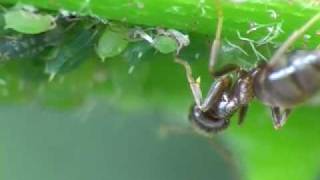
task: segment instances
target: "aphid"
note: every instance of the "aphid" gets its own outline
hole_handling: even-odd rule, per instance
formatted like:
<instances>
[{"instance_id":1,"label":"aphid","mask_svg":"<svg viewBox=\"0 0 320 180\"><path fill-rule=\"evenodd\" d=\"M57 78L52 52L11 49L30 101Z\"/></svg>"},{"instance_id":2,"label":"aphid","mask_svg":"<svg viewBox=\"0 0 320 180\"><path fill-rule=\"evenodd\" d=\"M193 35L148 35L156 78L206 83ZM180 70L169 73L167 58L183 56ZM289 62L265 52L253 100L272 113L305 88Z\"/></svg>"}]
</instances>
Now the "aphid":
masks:
<instances>
[{"instance_id":1,"label":"aphid","mask_svg":"<svg viewBox=\"0 0 320 180\"><path fill-rule=\"evenodd\" d=\"M26 34L37 34L49 31L50 30L55 28L56 24L55 19L52 15L46 14L39 14L33 11L27 9L22 6L17 6L12 9L5 12L4 15L5 25L5 29L12 29L18 32Z\"/></svg>"},{"instance_id":2,"label":"aphid","mask_svg":"<svg viewBox=\"0 0 320 180\"><path fill-rule=\"evenodd\" d=\"M223 69L223 76L216 80L212 85L206 98L202 100L201 90L199 85L199 81L194 80L189 63L176 57L176 62L182 64L185 68L190 87L194 96L195 102L190 111L189 117L192 123L202 130L213 133L218 132L228 127L230 118L238 111L240 125L243 121L247 111L249 102L255 97L271 108L274 127L277 129L284 125L292 108L298 104L304 102L317 92L320 88L320 78L319 74L320 64L320 51L299 51L288 56L285 54L289 47L311 27L316 21L320 20L320 13L318 13L299 29L292 34L274 54L269 63L261 65L247 72L236 66L230 66ZM217 53L219 49L222 29L223 16L222 11L217 0L218 14L218 23L216 33L216 37L212 45L209 63L209 72L214 76L217 74L213 70L216 60ZM233 83L228 73L235 71L238 75L237 80Z\"/></svg>"},{"instance_id":3,"label":"aphid","mask_svg":"<svg viewBox=\"0 0 320 180\"><path fill-rule=\"evenodd\" d=\"M176 49L176 54L179 54L180 50L184 47L188 46L190 43L189 36L181 32L174 29L170 29L166 30L159 28L158 30L157 28L158 34L163 35L164 35L171 38L171 39L176 41L176 43L178 46Z\"/></svg>"},{"instance_id":4,"label":"aphid","mask_svg":"<svg viewBox=\"0 0 320 180\"><path fill-rule=\"evenodd\" d=\"M162 35L160 35L156 37L155 36L153 45L155 49L156 49L160 52L164 54L168 54L177 51L178 47L176 40L175 40L170 37Z\"/></svg>"},{"instance_id":5,"label":"aphid","mask_svg":"<svg viewBox=\"0 0 320 180\"><path fill-rule=\"evenodd\" d=\"M129 33L127 28L117 25L110 25L110 26L106 28L99 39L96 47L95 50L97 54L103 62L105 58L109 58L114 57L120 54L127 48L129 41L128 33Z\"/></svg>"},{"instance_id":6,"label":"aphid","mask_svg":"<svg viewBox=\"0 0 320 180\"><path fill-rule=\"evenodd\" d=\"M154 28L150 29L146 29L150 31L148 33L140 28L137 28L133 30L133 39L137 39L140 38L146 41L153 47L161 53L166 54L176 52L176 54L179 54L180 50L184 47L189 45L189 39L188 35L186 35L176 30L172 29L164 30L166 29L158 28L154 29Z\"/></svg>"}]
</instances>

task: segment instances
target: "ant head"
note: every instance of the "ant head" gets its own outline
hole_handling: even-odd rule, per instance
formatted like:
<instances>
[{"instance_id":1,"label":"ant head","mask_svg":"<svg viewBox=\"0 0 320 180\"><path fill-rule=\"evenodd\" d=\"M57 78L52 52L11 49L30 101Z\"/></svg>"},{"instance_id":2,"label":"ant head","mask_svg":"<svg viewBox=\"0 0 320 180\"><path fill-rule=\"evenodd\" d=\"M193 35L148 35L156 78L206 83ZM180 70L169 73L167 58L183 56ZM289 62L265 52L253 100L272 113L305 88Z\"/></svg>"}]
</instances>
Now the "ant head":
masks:
<instances>
[{"instance_id":1,"label":"ant head","mask_svg":"<svg viewBox=\"0 0 320 180\"><path fill-rule=\"evenodd\" d=\"M228 127L230 122L229 119L224 118L218 118L213 116L212 113L208 112L204 112L195 104L191 106L189 113L189 119L195 128L203 132L212 134L213 133L217 133L227 128Z\"/></svg>"}]
</instances>

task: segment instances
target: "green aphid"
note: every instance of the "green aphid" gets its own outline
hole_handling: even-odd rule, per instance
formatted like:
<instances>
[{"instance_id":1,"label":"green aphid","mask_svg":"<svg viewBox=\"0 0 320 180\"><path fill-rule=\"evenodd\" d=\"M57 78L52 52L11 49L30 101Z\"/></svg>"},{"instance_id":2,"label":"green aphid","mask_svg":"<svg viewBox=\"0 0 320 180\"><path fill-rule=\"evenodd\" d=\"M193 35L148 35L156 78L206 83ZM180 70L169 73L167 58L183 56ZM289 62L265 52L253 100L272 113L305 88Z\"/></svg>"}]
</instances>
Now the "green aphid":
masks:
<instances>
[{"instance_id":1,"label":"green aphid","mask_svg":"<svg viewBox=\"0 0 320 180\"><path fill-rule=\"evenodd\" d=\"M177 51L178 47L177 41L174 39L170 37L162 35L155 37L153 41L153 45L155 49L156 49L160 52L164 54L168 54Z\"/></svg>"},{"instance_id":2,"label":"green aphid","mask_svg":"<svg viewBox=\"0 0 320 180\"><path fill-rule=\"evenodd\" d=\"M101 26L92 25L88 25L82 26L84 25L79 25L74 27L73 26L74 30L72 30L68 33L71 37L67 40L61 44L61 46L56 49L53 54L49 59L46 64L45 72L50 75L50 80L52 80L58 72L65 72L73 69L83 62L83 61L88 59L92 53L95 40L97 36Z\"/></svg>"},{"instance_id":3,"label":"green aphid","mask_svg":"<svg viewBox=\"0 0 320 180\"><path fill-rule=\"evenodd\" d=\"M17 7L12 9L5 12L4 15L5 24L4 28L7 29L12 29L18 32L26 34L37 34L48 31L56 27L55 19L52 15L46 14L40 14L30 11L26 10L21 7Z\"/></svg>"},{"instance_id":4,"label":"green aphid","mask_svg":"<svg viewBox=\"0 0 320 180\"><path fill-rule=\"evenodd\" d=\"M120 26L110 26L105 30L99 39L96 47L95 50L100 59L103 61L107 58L115 57L116 56L122 53L127 47L129 42L128 39L128 29L125 28Z\"/></svg>"}]
</instances>

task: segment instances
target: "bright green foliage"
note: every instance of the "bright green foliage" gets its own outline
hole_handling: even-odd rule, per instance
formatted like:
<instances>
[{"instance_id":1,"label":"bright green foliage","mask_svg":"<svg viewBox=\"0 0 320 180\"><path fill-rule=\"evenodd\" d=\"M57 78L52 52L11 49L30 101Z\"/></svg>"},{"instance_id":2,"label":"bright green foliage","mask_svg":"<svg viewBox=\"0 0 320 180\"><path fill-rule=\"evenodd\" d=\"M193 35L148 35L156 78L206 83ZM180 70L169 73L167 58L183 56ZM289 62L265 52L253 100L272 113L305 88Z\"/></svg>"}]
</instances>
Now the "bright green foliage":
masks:
<instances>
[{"instance_id":1,"label":"bright green foliage","mask_svg":"<svg viewBox=\"0 0 320 180\"><path fill-rule=\"evenodd\" d=\"M178 46L178 45L175 39L171 38L167 36L157 36L154 40L153 46L159 51L162 53L166 54L171 53L177 50Z\"/></svg>"},{"instance_id":2,"label":"bright green foliage","mask_svg":"<svg viewBox=\"0 0 320 180\"><path fill-rule=\"evenodd\" d=\"M126 48L128 44L128 30L122 27L107 27L107 28L103 33L99 39L97 45L95 49L97 54L103 61L107 58L110 58L118 55L122 53Z\"/></svg>"},{"instance_id":3,"label":"bright green foliage","mask_svg":"<svg viewBox=\"0 0 320 180\"><path fill-rule=\"evenodd\" d=\"M47 14L45 15L37 14L33 12L28 11L21 9L14 9L8 11L4 14L5 22L5 28L8 29L12 29L18 32L24 33L27 34L36 34L48 31L49 30L54 28L56 24L55 25L55 20L53 16Z\"/></svg>"}]
</instances>

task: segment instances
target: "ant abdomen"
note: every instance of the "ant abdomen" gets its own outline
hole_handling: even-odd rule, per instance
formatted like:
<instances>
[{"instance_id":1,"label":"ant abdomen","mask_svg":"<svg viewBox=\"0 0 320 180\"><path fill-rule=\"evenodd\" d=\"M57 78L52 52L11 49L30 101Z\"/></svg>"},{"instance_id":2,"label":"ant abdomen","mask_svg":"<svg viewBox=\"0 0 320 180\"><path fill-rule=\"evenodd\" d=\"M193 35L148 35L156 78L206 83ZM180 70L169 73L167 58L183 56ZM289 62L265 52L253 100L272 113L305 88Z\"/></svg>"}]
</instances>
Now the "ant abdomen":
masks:
<instances>
[{"instance_id":1,"label":"ant abdomen","mask_svg":"<svg viewBox=\"0 0 320 180\"><path fill-rule=\"evenodd\" d=\"M194 126L201 130L203 130L207 132L208 133L216 133L227 128L229 125L229 119L226 119L214 117L214 113L209 112L211 111L204 112L197 106L192 104L189 115L189 119Z\"/></svg>"},{"instance_id":2,"label":"ant abdomen","mask_svg":"<svg viewBox=\"0 0 320 180\"><path fill-rule=\"evenodd\" d=\"M295 106L298 104L303 102L315 94L320 88L320 51L298 51L287 57L287 61L280 61L286 63L280 64L271 65L267 64L260 68L255 76L254 87L255 95L266 104L273 106L288 108Z\"/></svg>"}]
</instances>

